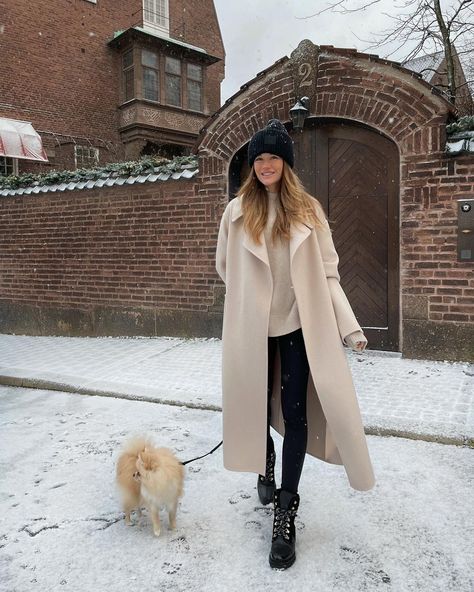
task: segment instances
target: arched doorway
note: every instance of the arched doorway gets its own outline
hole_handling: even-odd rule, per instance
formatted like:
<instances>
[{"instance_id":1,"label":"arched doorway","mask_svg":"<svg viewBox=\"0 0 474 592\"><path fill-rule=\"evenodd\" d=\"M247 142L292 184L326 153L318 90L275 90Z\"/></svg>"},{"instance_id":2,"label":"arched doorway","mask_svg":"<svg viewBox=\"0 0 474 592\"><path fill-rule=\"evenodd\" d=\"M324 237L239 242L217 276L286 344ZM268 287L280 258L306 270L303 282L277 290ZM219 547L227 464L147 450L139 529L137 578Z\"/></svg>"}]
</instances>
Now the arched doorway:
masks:
<instances>
[{"instance_id":1,"label":"arched doorway","mask_svg":"<svg viewBox=\"0 0 474 592\"><path fill-rule=\"evenodd\" d=\"M399 159L396 145L379 133L353 122L310 117L306 122L304 130L292 134L295 144L295 168L309 192L320 200L328 216L333 232L334 241L340 258L339 267L341 282L356 315L367 336L372 349L398 351L400 314L399 295ZM248 170L245 145L234 156L229 171L229 185L231 197L235 195L241 180Z\"/></svg>"}]
</instances>

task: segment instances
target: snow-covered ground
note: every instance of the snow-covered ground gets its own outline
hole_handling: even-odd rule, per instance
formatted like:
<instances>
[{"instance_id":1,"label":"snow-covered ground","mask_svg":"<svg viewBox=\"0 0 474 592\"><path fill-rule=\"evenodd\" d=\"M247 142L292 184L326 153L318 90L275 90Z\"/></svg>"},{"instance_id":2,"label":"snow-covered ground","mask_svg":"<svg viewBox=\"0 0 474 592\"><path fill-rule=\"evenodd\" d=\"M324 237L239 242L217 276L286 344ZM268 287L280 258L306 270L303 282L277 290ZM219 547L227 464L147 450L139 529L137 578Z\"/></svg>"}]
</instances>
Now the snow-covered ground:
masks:
<instances>
[{"instance_id":1,"label":"snow-covered ground","mask_svg":"<svg viewBox=\"0 0 474 592\"><path fill-rule=\"evenodd\" d=\"M165 531L155 539L147 516L130 528L125 526L114 481L114 467L121 443L130 436L142 433L152 434L158 444L171 447L183 461L208 451L221 439L221 412L127 400L0 386L0 591L5 592L132 592L207 592L236 591L399 592L471 592L474 588L474 521L472 507L474 449L425 442L369 436L368 441L378 485L368 493L355 492L349 486L343 470L307 457L300 488L301 504L297 522L297 563L285 572L272 571L267 564L272 520L270 508L261 506L256 495L255 475L226 472L222 467L221 451L187 466L185 493L178 512L177 531ZM422 381L429 382L432 376L428 371Z\"/></svg>"},{"instance_id":2,"label":"snow-covered ground","mask_svg":"<svg viewBox=\"0 0 474 592\"><path fill-rule=\"evenodd\" d=\"M0 384L2 377L49 381L62 385L61 390L114 393L129 397L181 403L185 405L221 409L221 341L217 339L143 338L77 338L0 335ZM360 354L348 351L347 356L353 375L365 426L372 431L407 432L427 438L467 440L474 437L474 365L467 363L444 362L404 359L398 354L370 351Z\"/></svg>"}]
</instances>

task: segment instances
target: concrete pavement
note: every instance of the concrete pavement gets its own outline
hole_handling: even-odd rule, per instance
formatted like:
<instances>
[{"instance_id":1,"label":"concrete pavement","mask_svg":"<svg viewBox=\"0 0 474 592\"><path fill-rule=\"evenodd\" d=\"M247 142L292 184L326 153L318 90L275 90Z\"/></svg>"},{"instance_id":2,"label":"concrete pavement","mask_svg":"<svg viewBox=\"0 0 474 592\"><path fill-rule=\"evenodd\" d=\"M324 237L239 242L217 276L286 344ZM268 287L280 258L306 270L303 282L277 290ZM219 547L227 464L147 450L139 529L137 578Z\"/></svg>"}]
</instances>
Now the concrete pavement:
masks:
<instances>
[{"instance_id":1,"label":"concrete pavement","mask_svg":"<svg viewBox=\"0 0 474 592\"><path fill-rule=\"evenodd\" d=\"M217 411L221 410L221 341L216 339L146 338L80 338L19 336L2 334L0 338L0 385L19 386L154 402ZM360 354L348 351L347 356L353 374L365 427L367 434L392 435L462 445L474 446L474 365L467 363L441 362L403 359L399 354L371 351Z\"/></svg>"}]
</instances>

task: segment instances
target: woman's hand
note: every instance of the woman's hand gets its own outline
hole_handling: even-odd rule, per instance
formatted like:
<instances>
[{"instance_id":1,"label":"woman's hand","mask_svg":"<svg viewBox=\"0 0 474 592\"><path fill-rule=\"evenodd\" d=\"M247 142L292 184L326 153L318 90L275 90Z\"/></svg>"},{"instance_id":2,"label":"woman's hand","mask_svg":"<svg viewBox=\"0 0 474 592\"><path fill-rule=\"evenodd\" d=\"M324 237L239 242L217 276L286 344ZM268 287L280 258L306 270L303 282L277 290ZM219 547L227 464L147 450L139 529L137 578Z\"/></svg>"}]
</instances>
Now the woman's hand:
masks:
<instances>
[{"instance_id":1,"label":"woman's hand","mask_svg":"<svg viewBox=\"0 0 474 592\"><path fill-rule=\"evenodd\" d=\"M346 336L344 340L345 344L349 346L353 351L360 353L364 351L367 345L367 340L362 332L363 331L356 331Z\"/></svg>"},{"instance_id":2,"label":"woman's hand","mask_svg":"<svg viewBox=\"0 0 474 592\"><path fill-rule=\"evenodd\" d=\"M363 352L367 344L367 342L365 341L357 341L354 347L353 346L354 351Z\"/></svg>"}]
</instances>

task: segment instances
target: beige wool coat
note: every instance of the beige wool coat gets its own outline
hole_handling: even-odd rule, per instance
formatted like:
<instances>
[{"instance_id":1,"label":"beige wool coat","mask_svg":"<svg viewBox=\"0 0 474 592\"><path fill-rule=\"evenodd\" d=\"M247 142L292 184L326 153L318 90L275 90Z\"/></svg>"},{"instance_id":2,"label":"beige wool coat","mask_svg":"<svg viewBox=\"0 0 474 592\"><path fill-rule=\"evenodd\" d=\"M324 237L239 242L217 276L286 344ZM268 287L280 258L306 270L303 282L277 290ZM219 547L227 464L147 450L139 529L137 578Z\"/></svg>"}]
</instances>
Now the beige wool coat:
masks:
<instances>
[{"instance_id":1,"label":"beige wool coat","mask_svg":"<svg viewBox=\"0 0 474 592\"><path fill-rule=\"evenodd\" d=\"M344 465L351 486L358 490L368 490L374 486L374 477L354 386L343 346L344 337L361 329L339 282L338 258L324 213L315 200L320 220L324 220L324 228L312 228L303 224L292 226L289 246L292 287L295 293L310 370L307 393L308 453L326 462ZM263 235L261 244L256 244L244 230L241 198L237 197L228 204L221 220L216 253L216 269L226 286L222 341L223 351L222 366L224 466L229 470L265 473L267 406L268 326L273 285L266 244ZM272 426L283 436L284 426L280 398L281 384L279 362L276 357L272 401Z\"/></svg>"}]
</instances>

